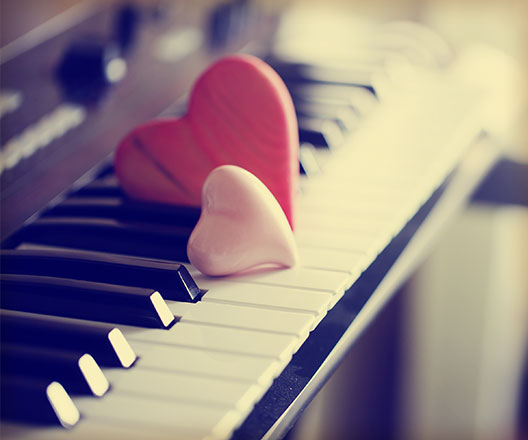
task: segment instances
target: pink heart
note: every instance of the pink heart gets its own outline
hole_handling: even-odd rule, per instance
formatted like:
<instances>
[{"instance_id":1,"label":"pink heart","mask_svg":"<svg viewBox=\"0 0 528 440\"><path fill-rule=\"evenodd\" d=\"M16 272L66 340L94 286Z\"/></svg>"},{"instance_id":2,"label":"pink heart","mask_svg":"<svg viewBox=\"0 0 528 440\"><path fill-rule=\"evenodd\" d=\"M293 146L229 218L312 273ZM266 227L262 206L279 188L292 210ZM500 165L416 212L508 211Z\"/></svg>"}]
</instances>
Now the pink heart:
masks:
<instances>
[{"instance_id":1,"label":"pink heart","mask_svg":"<svg viewBox=\"0 0 528 440\"><path fill-rule=\"evenodd\" d=\"M214 169L207 178L204 184L202 194L202 212L199 220L189 239L187 251L190 262L204 274L214 276L229 275L265 264L271 264L288 267L295 265L298 259L297 250L292 231L282 209L272 194L260 180L249 172L237 166L225 165Z\"/></svg>"},{"instance_id":2,"label":"pink heart","mask_svg":"<svg viewBox=\"0 0 528 440\"><path fill-rule=\"evenodd\" d=\"M298 137L296 117L292 101L284 83L273 69L263 61L249 55L233 55L221 59L212 65L195 83L189 102L188 113L183 117L152 121L135 129L124 138L117 149L114 162L116 174L124 191L131 197L148 201L199 206L201 189L208 174L216 167L226 164L238 165L248 170L262 180L279 202L292 227L294 222L294 201L297 190L299 168L298 161Z\"/></svg>"}]
</instances>

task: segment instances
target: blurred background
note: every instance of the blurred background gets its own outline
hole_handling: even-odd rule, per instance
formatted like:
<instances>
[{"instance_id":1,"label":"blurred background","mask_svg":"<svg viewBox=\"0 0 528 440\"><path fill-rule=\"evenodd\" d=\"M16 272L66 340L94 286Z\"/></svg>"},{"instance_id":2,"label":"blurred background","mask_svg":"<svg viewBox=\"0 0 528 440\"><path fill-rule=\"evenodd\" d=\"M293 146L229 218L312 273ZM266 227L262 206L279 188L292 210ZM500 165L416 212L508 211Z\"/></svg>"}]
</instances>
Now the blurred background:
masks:
<instances>
[{"instance_id":1,"label":"blurred background","mask_svg":"<svg viewBox=\"0 0 528 440\"><path fill-rule=\"evenodd\" d=\"M520 1L485 1L410 0L389 2L352 1L331 3L373 20L414 19L435 29L459 50L468 45L482 42L512 56L520 67L521 83L513 83L510 77L499 72L474 71L475 81L488 75L512 88L495 116L514 107L522 109L517 123L502 133L499 142L506 147L505 155L520 164L523 177L501 174L485 188L503 186L501 200L475 197L471 204L449 225L430 255L417 272L392 300L351 350L344 362L308 408L290 436L294 440L317 439L528 439L527 381L528 325L528 212L526 201L528 194L526 87L526 66L528 51L528 3Z\"/></svg>"},{"instance_id":2,"label":"blurred background","mask_svg":"<svg viewBox=\"0 0 528 440\"><path fill-rule=\"evenodd\" d=\"M528 220L526 175L514 177L502 174L498 182L506 189L493 201L484 195L475 199L449 226L419 270L390 302L352 349L344 362L306 410L289 436L291 440L330 439L528 439L527 403L528 285ZM266 2L261 2L263 8L294 6L296 10L313 11L320 15L321 26L331 26L331 19L344 10L356 18L382 22L397 19L412 19L433 28L458 50L469 44L482 43L498 49L515 60L525 78L528 56L528 3L524 0L390 0ZM0 0L0 36L2 47L46 21L74 3L70 0ZM526 172L528 161L528 119L525 109L516 124L500 132L494 140L504 145L506 155L520 165L517 169ZM506 107L519 105L513 98L525 99L525 89L505 74L481 71L474 73L476 81L487 75L508 89L513 100L501 103Z\"/></svg>"},{"instance_id":3,"label":"blurred background","mask_svg":"<svg viewBox=\"0 0 528 440\"><path fill-rule=\"evenodd\" d=\"M417 272L393 299L351 350L344 362L308 408L290 435L292 439L521 439L528 438L527 385L528 309L528 212L525 201L528 193L527 167L527 117L524 109L517 124L509 129L499 141L505 143L507 156L523 165L524 178L502 175L493 185L512 179L501 204L477 198L451 223L431 254ZM386 2L349 1L331 3L354 11L359 16L377 20L412 19L434 28L459 50L469 44L484 43L514 57L521 67L521 77L526 78L528 33L527 20L528 3L519 1L416 1ZM519 84L510 84L512 100L502 103L506 107L517 107L516 97L526 100L525 80ZM508 83L511 79L498 73L494 81ZM474 71L475 79L494 73ZM514 192L522 196L506 200Z\"/></svg>"}]
</instances>

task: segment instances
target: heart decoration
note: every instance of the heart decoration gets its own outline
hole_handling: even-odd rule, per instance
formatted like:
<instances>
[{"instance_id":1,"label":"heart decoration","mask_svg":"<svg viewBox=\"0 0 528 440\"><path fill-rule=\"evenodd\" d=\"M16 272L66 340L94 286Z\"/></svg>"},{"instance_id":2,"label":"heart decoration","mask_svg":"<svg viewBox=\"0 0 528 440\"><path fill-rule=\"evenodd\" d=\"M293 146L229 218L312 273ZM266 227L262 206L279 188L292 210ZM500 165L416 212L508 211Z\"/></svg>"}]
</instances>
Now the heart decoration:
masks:
<instances>
[{"instance_id":1,"label":"heart decoration","mask_svg":"<svg viewBox=\"0 0 528 440\"><path fill-rule=\"evenodd\" d=\"M188 241L187 252L190 262L205 275L216 276L229 275L266 264L290 267L296 264L298 259L297 249L292 231L282 209L272 194L260 180L248 171L236 166L226 165L214 169L206 179L202 192L202 214Z\"/></svg>"},{"instance_id":2,"label":"heart decoration","mask_svg":"<svg viewBox=\"0 0 528 440\"><path fill-rule=\"evenodd\" d=\"M294 220L294 204L299 175L298 152L299 145L296 117L292 101L285 85L276 72L266 63L255 57L247 55L231 55L223 58L216 62L200 76L194 86L190 97L188 111L183 117L155 120L136 128L121 141L114 158L115 171L121 186L128 196L147 201L174 204L199 206L202 186L208 174L219 165L232 164L246 169L255 175L268 187L279 203L293 228Z\"/></svg>"}]
</instances>

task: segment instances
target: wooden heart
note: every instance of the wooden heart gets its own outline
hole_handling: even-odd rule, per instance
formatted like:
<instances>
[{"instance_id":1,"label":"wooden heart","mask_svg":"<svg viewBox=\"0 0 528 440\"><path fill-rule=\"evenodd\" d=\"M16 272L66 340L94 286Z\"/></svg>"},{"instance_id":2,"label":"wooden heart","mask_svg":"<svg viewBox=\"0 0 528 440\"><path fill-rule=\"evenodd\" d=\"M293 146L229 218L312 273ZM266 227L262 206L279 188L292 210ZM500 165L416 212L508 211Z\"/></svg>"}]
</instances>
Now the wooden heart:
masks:
<instances>
[{"instance_id":1,"label":"wooden heart","mask_svg":"<svg viewBox=\"0 0 528 440\"><path fill-rule=\"evenodd\" d=\"M266 264L288 267L295 265L298 259L296 246L292 230L278 202L261 181L249 172L237 166L226 165L214 169L207 178L204 184L202 194L202 212L200 218L189 239L187 249L189 260L198 270L207 275L216 276L229 275Z\"/></svg>"},{"instance_id":2,"label":"wooden heart","mask_svg":"<svg viewBox=\"0 0 528 440\"><path fill-rule=\"evenodd\" d=\"M269 65L255 57L246 55L232 55L219 60L200 76L193 88L187 114L179 118L156 120L136 128L122 140L116 152L114 162L116 174L123 189L130 197L153 202L199 206L202 186L208 174L216 167L226 164L233 164L246 169L258 177L276 197L293 229L294 217L294 202L297 189L299 168L298 161L298 136L296 116L291 98L283 82L278 75Z\"/></svg>"}]
</instances>

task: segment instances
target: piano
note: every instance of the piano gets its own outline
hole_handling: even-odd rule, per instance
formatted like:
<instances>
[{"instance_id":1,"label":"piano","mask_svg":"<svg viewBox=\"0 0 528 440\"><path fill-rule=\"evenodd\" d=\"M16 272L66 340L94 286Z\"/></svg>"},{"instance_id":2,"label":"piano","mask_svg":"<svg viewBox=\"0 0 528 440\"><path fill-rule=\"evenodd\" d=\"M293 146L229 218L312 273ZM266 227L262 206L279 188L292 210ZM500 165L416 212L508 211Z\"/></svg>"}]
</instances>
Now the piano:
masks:
<instances>
[{"instance_id":1,"label":"piano","mask_svg":"<svg viewBox=\"0 0 528 440\"><path fill-rule=\"evenodd\" d=\"M2 214L1 280L2 366L2 437L8 439L162 438L223 439L283 438L357 338L424 257L448 221L456 214L499 157L500 151L487 135L488 89L475 87L467 73L475 53L458 53L426 26L410 22L377 23L338 14L325 22L315 13L268 8L242 0L221 3L163 2L138 5L82 2L1 49L1 145L0 158ZM183 114L191 83L214 59L231 52L251 53L264 59L277 70L292 94L299 122L301 174L295 235L301 258L297 268L212 279L199 273L186 259L185 243L199 215L199 208L153 204L131 200L123 194L112 171L112 154L119 140L135 126L153 118Z\"/></svg>"}]
</instances>

